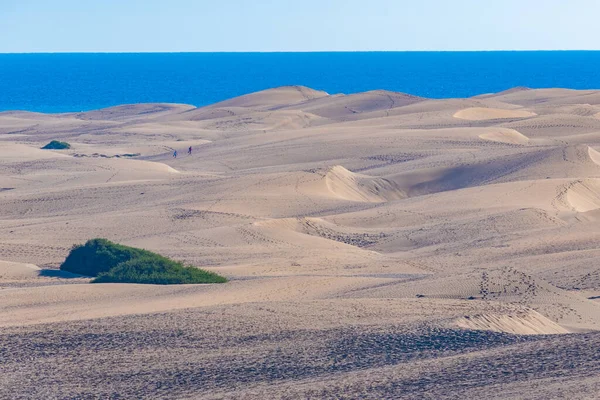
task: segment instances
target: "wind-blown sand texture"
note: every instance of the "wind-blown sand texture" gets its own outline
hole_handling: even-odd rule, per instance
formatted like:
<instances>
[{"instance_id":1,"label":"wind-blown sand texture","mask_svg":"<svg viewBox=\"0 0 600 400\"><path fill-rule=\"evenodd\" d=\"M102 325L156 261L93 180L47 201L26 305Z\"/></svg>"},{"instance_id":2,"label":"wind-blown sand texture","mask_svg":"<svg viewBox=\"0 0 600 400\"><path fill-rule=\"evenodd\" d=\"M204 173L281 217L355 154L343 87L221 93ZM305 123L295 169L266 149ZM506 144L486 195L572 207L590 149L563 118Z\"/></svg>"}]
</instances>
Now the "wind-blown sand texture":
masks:
<instances>
[{"instance_id":1,"label":"wind-blown sand texture","mask_svg":"<svg viewBox=\"0 0 600 400\"><path fill-rule=\"evenodd\" d=\"M384 91L336 96L303 87L284 87L243 96L204 108L166 104L129 105L82 113L47 115L17 111L0 114L0 399L100 398L271 399L286 398L503 399L596 398L600 390L600 244L600 92L522 88L465 99L432 100ZM153 251L227 276L232 281L222 285L162 286L88 283L90 279L57 271L72 245L97 236ZM70 142L71 150L53 151L39 149L53 139Z\"/></svg>"}]
</instances>

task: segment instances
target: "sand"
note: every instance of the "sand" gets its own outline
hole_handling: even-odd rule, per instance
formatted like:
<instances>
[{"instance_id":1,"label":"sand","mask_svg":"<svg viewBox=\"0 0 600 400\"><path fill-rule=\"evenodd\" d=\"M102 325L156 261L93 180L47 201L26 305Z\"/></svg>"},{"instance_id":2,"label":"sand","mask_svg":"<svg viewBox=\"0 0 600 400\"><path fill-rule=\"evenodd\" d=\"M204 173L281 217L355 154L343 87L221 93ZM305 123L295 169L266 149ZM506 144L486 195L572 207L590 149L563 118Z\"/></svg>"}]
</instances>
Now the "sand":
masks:
<instances>
[{"instance_id":1,"label":"sand","mask_svg":"<svg viewBox=\"0 0 600 400\"><path fill-rule=\"evenodd\" d=\"M491 108L469 108L461 110L454 114L455 119L456 118L473 121L481 121L505 119L518 119L536 116L537 114L528 111L522 110L508 109L510 110Z\"/></svg>"},{"instance_id":2,"label":"sand","mask_svg":"<svg viewBox=\"0 0 600 400\"><path fill-rule=\"evenodd\" d=\"M72 114L0 112L0 398L137 398L234 399L294 398L501 399L596 398L600 387L597 347L600 343L600 129L600 92L521 88L464 99L435 100L379 90L346 96L293 85L254 93L202 108L177 104L137 104ZM57 270L72 246L98 236L150 250L228 276L228 284L168 286L88 283L90 279ZM57 151L39 149L53 139L70 142L72 149Z\"/></svg>"}]
</instances>

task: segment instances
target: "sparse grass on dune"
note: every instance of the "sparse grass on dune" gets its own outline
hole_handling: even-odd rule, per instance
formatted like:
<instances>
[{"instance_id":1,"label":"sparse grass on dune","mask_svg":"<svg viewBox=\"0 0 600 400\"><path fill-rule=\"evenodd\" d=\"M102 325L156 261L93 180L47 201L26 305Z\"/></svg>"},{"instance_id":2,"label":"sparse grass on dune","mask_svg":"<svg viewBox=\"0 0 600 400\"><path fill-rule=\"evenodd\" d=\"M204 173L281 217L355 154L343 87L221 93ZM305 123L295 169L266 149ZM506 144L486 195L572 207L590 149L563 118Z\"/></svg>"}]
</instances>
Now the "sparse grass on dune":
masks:
<instances>
[{"instance_id":1,"label":"sparse grass on dune","mask_svg":"<svg viewBox=\"0 0 600 400\"><path fill-rule=\"evenodd\" d=\"M120 245L104 239L91 239L84 245L75 246L60 268L65 271L95 277L92 283L119 283L166 284L190 284L213 283L225 283L227 279L215 273L184 265L183 264L146 250Z\"/></svg>"}]
</instances>

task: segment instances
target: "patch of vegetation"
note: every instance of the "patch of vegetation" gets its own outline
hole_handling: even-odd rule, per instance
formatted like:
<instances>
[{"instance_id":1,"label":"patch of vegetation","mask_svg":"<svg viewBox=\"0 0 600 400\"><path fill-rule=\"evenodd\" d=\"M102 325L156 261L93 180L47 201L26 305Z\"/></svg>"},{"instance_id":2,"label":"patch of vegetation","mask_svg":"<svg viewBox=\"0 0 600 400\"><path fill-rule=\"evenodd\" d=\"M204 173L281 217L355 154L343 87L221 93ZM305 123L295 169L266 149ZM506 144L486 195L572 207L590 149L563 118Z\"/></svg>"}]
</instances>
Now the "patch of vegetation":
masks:
<instances>
[{"instance_id":1,"label":"patch of vegetation","mask_svg":"<svg viewBox=\"0 0 600 400\"><path fill-rule=\"evenodd\" d=\"M212 283L225 283L227 279L217 274L183 264L146 250L120 245L105 239L92 239L83 245L75 246L61 266L61 270L83 275L95 277L92 283L104 283L111 282L153 284L189 284Z\"/></svg>"},{"instance_id":2,"label":"patch of vegetation","mask_svg":"<svg viewBox=\"0 0 600 400\"><path fill-rule=\"evenodd\" d=\"M141 155L140 153L127 153L123 154L118 154L113 157L119 158L123 157L128 158L137 157Z\"/></svg>"},{"instance_id":3,"label":"patch of vegetation","mask_svg":"<svg viewBox=\"0 0 600 400\"><path fill-rule=\"evenodd\" d=\"M52 140L52 141L43 147L41 148L43 149L58 150L70 149L71 145L68 143L55 140Z\"/></svg>"},{"instance_id":4,"label":"patch of vegetation","mask_svg":"<svg viewBox=\"0 0 600 400\"><path fill-rule=\"evenodd\" d=\"M118 282L127 283L162 284L183 284L206 283L225 283L226 279L214 273L192 267L187 267L181 264L165 258L157 258L141 257L122 263L108 271L99 275L93 282L98 283Z\"/></svg>"}]
</instances>

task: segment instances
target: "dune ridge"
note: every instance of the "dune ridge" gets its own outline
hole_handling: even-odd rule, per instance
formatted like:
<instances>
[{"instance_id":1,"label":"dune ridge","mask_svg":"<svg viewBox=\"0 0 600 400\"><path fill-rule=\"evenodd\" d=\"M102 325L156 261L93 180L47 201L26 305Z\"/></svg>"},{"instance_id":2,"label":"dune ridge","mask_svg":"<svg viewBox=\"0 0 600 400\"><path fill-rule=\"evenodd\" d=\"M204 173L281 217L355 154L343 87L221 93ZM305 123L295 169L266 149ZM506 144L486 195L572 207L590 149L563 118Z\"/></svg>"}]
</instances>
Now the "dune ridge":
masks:
<instances>
[{"instance_id":1,"label":"dune ridge","mask_svg":"<svg viewBox=\"0 0 600 400\"><path fill-rule=\"evenodd\" d=\"M350 172L342 166L335 166L328 170L325 176L325 180L327 187L331 193L340 198L346 200L372 202L381 202L406 197L393 183L383 178L375 178Z\"/></svg>"},{"instance_id":2,"label":"dune ridge","mask_svg":"<svg viewBox=\"0 0 600 400\"><path fill-rule=\"evenodd\" d=\"M497 142L509 144L526 145L529 143L529 138L526 136L515 130L509 130L507 131L500 131L488 133L481 134L479 137L483 139Z\"/></svg>"},{"instance_id":3,"label":"dune ridge","mask_svg":"<svg viewBox=\"0 0 600 400\"><path fill-rule=\"evenodd\" d=\"M600 180L594 179L588 179L574 182L568 186L567 193L567 199L571 207L578 212L586 212L598 209L600 209Z\"/></svg>"}]
</instances>

